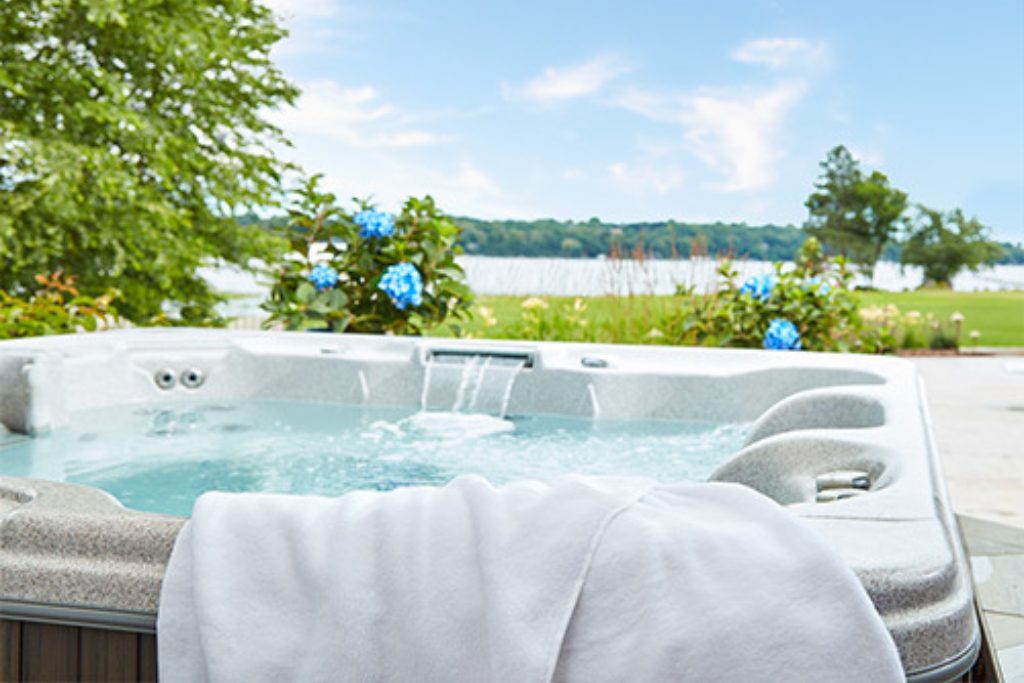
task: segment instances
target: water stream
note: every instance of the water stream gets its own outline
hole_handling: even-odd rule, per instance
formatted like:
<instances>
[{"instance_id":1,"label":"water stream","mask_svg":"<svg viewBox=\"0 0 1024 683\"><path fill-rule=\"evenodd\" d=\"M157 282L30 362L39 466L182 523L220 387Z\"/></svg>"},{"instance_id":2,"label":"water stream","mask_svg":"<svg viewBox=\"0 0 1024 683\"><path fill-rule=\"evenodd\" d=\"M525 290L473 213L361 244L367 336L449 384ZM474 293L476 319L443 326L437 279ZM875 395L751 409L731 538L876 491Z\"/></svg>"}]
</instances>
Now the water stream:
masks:
<instances>
[{"instance_id":1,"label":"water stream","mask_svg":"<svg viewBox=\"0 0 1024 683\"><path fill-rule=\"evenodd\" d=\"M488 355L466 355L442 360L432 357L425 364L424 382L420 398L420 411L402 420L400 426L432 437L452 439L477 438L485 435L515 432L515 425L506 417L513 388L520 372L525 367L525 360Z\"/></svg>"},{"instance_id":2,"label":"water stream","mask_svg":"<svg viewBox=\"0 0 1024 683\"><path fill-rule=\"evenodd\" d=\"M453 414L486 414L501 420L505 420L515 383L526 362L524 359L481 354L462 357L455 361L439 361L431 358L426 364L420 407L421 412L441 411Z\"/></svg>"}]
</instances>

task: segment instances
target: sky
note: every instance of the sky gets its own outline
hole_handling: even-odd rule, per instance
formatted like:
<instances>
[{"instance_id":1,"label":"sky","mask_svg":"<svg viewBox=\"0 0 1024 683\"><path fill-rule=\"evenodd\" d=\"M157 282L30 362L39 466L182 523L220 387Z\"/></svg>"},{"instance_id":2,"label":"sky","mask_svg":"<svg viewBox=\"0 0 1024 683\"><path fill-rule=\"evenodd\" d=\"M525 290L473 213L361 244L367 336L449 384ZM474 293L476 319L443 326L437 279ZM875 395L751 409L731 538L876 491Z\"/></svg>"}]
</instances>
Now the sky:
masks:
<instances>
[{"instance_id":1,"label":"sky","mask_svg":"<svg viewBox=\"0 0 1024 683\"><path fill-rule=\"evenodd\" d=\"M518 1L469 3L450 0L266 0L292 32L274 51L274 60L303 91L295 106L268 113L295 145L285 153L342 197L372 196L383 209L397 210L405 196L431 194L446 213L486 218L634 221L659 220L802 224L821 160L836 144L845 144L868 170L880 170L914 202L945 210L959 208L990 226L998 239L1024 242L1024 4L1021 0L845 2L762 0L703 2Z\"/></svg>"}]
</instances>

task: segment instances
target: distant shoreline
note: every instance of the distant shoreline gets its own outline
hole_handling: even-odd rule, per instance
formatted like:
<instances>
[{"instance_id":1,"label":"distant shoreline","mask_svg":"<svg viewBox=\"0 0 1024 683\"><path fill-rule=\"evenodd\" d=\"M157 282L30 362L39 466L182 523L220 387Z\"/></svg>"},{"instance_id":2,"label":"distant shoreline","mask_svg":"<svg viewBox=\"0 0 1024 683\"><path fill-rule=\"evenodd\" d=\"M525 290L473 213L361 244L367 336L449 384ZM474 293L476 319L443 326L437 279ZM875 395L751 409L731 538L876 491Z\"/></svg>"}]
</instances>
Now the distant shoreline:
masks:
<instances>
[{"instance_id":1,"label":"distant shoreline","mask_svg":"<svg viewBox=\"0 0 1024 683\"><path fill-rule=\"evenodd\" d=\"M706 292L717 280L717 262L714 258L636 261L629 259L532 257L492 257L463 255L457 258L466 272L470 288L478 295L605 296L610 295L666 295L674 293L679 284L691 285ZM234 295L223 307L225 315L244 316L260 314L259 305L267 290L256 275L228 267L203 269L203 275L218 292ZM954 290L962 292L996 290L1024 290L1024 265L1001 265L976 273L963 273L954 278ZM873 286L880 290L892 291L913 290L921 284L920 268L908 267L902 272L898 263L883 261L878 264ZM734 265L744 277L758 273L773 272L772 261L736 260ZM869 284L862 279L859 284Z\"/></svg>"}]
</instances>

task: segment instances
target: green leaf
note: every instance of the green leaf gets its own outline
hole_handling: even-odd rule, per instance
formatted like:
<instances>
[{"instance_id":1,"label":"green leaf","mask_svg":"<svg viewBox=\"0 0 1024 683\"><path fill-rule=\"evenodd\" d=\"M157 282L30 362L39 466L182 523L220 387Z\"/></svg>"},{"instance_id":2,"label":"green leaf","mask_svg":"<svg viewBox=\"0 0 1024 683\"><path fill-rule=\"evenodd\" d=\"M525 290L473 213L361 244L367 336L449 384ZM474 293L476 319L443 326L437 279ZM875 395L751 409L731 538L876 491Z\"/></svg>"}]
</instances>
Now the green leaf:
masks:
<instances>
[{"instance_id":1,"label":"green leaf","mask_svg":"<svg viewBox=\"0 0 1024 683\"><path fill-rule=\"evenodd\" d=\"M304 282L296 289L296 300L303 304L310 304L316 295L316 289L310 282Z\"/></svg>"},{"instance_id":2,"label":"green leaf","mask_svg":"<svg viewBox=\"0 0 1024 683\"><path fill-rule=\"evenodd\" d=\"M345 292L339 289L335 289L330 292L328 296L328 302L330 307L337 310L340 310L344 308L348 302L348 297Z\"/></svg>"}]
</instances>

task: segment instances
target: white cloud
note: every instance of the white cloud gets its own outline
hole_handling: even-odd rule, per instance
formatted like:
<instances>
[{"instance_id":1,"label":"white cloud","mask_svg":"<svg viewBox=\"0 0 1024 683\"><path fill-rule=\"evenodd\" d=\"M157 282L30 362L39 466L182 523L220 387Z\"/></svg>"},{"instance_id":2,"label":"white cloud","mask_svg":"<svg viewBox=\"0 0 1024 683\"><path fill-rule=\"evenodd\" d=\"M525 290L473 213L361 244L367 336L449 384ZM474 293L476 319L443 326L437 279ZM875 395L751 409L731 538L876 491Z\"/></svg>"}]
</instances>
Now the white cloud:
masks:
<instances>
[{"instance_id":1,"label":"white cloud","mask_svg":"<svg viewBox=\"0 0 1024 683\"><path fill-rule=\"evenodd\" d=\"M734 60L745 63L764 65L772 69L784 69L797 68L805 70L824 67L828 60L828 49L824 42L813 42L799 38L763 38L746 42L734 49L730 55Z\"/></svg>"},{"instance_id":2,"label":"white cloud","mask_svg":"<svg viewBox=\"0 0 1024 683\"><path fill-rule=\"evenodd\" d=\"M608 172L611 179L615 184L627 190L632 191L648 192L652 190L659 195L664 195L682 186L685 177L681 169L672 165L665 166L648 163L639 163L629 164L622 162L616 162L608 166Z\"/></svg>"},{"instance_id":3,"label":"white cloud","mask_svg":"<svg viewBox=\"0 0 1024 683\"><path fill-rule=\"evenodd\" d=\"M271 56L276 60L285 60L306 55L316 55L322 58L326 55L339 52L352 42L351 36L342 32L339 27L344 26L350 32L354 20L353 13L350 6L343 7L340 0L262 0L277 16L288 32L287 36L272 47Z\"/></svg>"},{"instance_id":4,"label":"white cloud","mask_svg":"<svg viewBox=\"0 0 1024 683\"><path fill-rule=\"evenodd\" d=\"M489 175L469 162L461 162L458 174L453 177L451 184L452 188L475 196L483 194L498 194L498 186Z\"/></svg>"},{"instance_id":5,"label":"white cloud","mask_svg":"<svg viewBox=\"0 0 1024 683\"><path fill-rule=\"evenodd\" d=\"M338 156L343 153L336 142L327 141L316 149L293 149L293 159L307 169L322 172L324 176L324 187L334 192L340 197L370 197L384 210L397 211L408 196L432 195L443 212L455 215L467 215L485 218L528 218L537 214L527 210L503 189L488 170L465 158L449 161L440 157L428 161L409 157L405 151L385 150L361 155L358 163L337 163Z\"/></svg>"},{"instance_id":6,"label":"white cloud","mask_svg":"<svg viewBox=\"0 0 1024 683\"><path fill-rule=\"evenodd\" d=\"M275 111L271 115L272 120L289 134L300 133L332 138L351 146L365 148L426 146L446 141L444 137L431 132L405 127L392 105L380 102L379 94L374 88L367 86L347 89L332 81L317 81L302 84L302 93L295 107Z\"/></svg>"},{"instance_id":7,"label":"white cloud","mask_svg":"<svg viewBox=\"0 0 1024 683\"><path fill-rule=\"evenodd\" d=\"M779 139L784 117L805 93L807 85L802 82L782 82L771 87L757 90L729 88L670 95L654 92L632 91L619 98L618 104L624 108L652 119L681 126L685 148L706 164L721 173L725 180L711 187L719 191L730 192L759 189L770 186L776 179L775 164L784 155Z\"/></svg>"},{"instance_id":8,"label":"white cloud","mask_svg":"<svg viewBox=\"0 0 1024 683\"><path fill-rule=\"evenodd\" d=\"M570 100L599 92L609 81L630 70L621 60L614 56L604 55L583 63L564 67L548 67L537 77L518 87L503 84L502 89L505 96L510 99L523 99L543 103L550 103Z\"/></svg>"}]
</instances>

